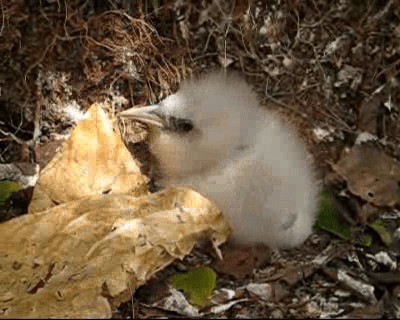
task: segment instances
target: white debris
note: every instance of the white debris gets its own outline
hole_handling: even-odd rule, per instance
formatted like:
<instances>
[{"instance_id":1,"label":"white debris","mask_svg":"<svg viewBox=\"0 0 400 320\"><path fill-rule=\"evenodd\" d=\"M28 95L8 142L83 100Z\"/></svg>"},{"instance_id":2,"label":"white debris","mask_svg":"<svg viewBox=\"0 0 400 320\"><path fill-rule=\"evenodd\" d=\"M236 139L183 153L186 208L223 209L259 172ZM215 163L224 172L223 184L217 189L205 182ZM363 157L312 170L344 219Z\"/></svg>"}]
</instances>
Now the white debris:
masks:
<instances>
[{"instance_id":1,"label":"white debris","mask_svg":"<svg viewBox=\"0 0 400 320\"><path fill-rule=\"evenodd\" d=\"M393 235L393 237L399 240L400 240L400 227L396 229Z\"/></svg>"},{"instance_id":2,"label":"white debris","mask_svg":"<svg viewBox=\"0 0 400 320\"><path fill-rule=\"evenodd\" d=\"M335 128L331 127L329 127L326 129L319 127L317 127L313 129L313 133L317 141L326 141L333 142L335 138Z\"/></svg>"},{"instance_id":3,"label":"white debris","mask_svg":"<svg viewBox=\"0 0 400 320\"><path fill-rule=\"evenodd\" d=\"M347 39L349 37L346 35L341 35L333 41L327 44L324 51L324 55L327 56L331 55L339 49L340 49L343 44L343 41Z\"/></svg>"},{"instance_id":4,"label":"white debris","mask_svg":"<svg viewBox=\"0 0 400 320\"><path fill-rule=\"evenodd\" d=\"M316 128L314 128L313 132L316 138L320 141L325 139L331 135L331 132L328 130L318 127Z\"/></svg>"},{"instance_id":5,"label":"white debris","mask_svg":"<svg viewBox=\"0 0 400 320\"><path fill-rule=\"evenodd\" d=\"M339 269L338 272L338 280L356 292L361 296L372 304L378 303L377 302L377 300L374 294L374 290L375 288L371 285L356 279L355 279L346 273L343 269Z\"/></svg>"},{"instance_id":6,"label":"white debris","mask_svg":"<svg viewBox=\"0 0 400 320\"><path fill-rule=\"evenodd\" d=\"M396 270L397 268L397 262L390 257L387 252L383 251L377 252L374 256L377 262L388 267L392 270Z\"/></svg>"},{"instance_id":7,"label":"white debris","mask_svg":"<svg viewBox=\"0 0 400 320\"><path fill-rule=\"evenodd\" d=\"M354 90L358 88L362 81L362 70L359 68L354 68L353 66L349 65L344 65L342 69L338 72L337 76L337 80L334 84L334 87L341 87L341 86L349 84L352 90L353 89Z\"/></svg>"},{"instance_id":8,"label":"white debris","mask_svg":"<svg viewBox=\"0 0 400 320\"><path fill-rule=\"evenodd\" d=\"M272 293L272 288L270 284L266 283L250 283L244 287L240 287L242 288L248 291L248 292L257 296L261 299L265 301L271 301L273 292Z\"/></svg>"},{"instance_id":9,"label":"white debris","mask_svg":"<svg viewBox=\"0 0 400 320\"><path fill-rule=\"evenodd\" d=\"M88 119L88 114L83 111L82 110L80 105L74 100L68 102L62 110L71 122L76 123L84 119Z\"/></svg>"},{"instance_id":10,"label":"white debris","mask_svg":"<svg viewBox=\"0 0 400 320\"><path fill-rule=\"evenodd\" d=\"M234 305L242 302L246 302L250 299L241 299L237 300L231 301L225 304L221 305L215 306L210 309L210 313L214 314L218 314L222 312L224 312L229 309Z\"/></svg>"},{"instance_id":11,"label":"white debris","mask_svg":"<svg viewBox=\"0 0 400 320\"><path fill-rule=\"evenodd\" d=\"M388 100L383 103L383 104L387 109L389 112L393 112L391 111L396 107L393 104L391 97L390 95L388 99Z\"/></svg>"},{"instance_id":12,"label":"white debris","mask_svg":"<svg viewBox=\"0 0 400 320\"><path fill-rule=\"evenodd\" d=\"M210 299L211 303L216 304L218 304L220 300L225 301L229 301L233 299L236 295L236 291L231 289L222 288L220 289L215 291Z\"/></svg>"},{"instance_id":13,"label":"white debris","mask_svg":"<svg viewBox=\"0 0 400 320\"><path fill-rule=\"evenodd\" d=\"M361 132L357 137L355 143L355 145L361 145L363 143L370 141L375 141L379 140L377 136L375 135L373 135L368 132Z\"/></svg>"},{"instance_id":14,"label":"white debris","mask_svg":"<svg viewBox=\"0 0 400 320\"><path fill-rule=\"evenodd\" d=\"M334 295L338 297L348 297L352 294L348 291L339 289L337 290L335 290Z\"/></svg>"},{"instance_id":15,"label":"white debris","mask_svg":"<svg viewBox=\"0 0 400 320\"><path fill-rule=\"evenodd\" d=\"M156 306L165 310L177 312L179 314L184 315L190 317L199 317L199 310L190 304L183 293L179 291L172 287L169 288L170 295L166 299L159 303L156 303L155 307Z\"/></svg>"}]
</instances>

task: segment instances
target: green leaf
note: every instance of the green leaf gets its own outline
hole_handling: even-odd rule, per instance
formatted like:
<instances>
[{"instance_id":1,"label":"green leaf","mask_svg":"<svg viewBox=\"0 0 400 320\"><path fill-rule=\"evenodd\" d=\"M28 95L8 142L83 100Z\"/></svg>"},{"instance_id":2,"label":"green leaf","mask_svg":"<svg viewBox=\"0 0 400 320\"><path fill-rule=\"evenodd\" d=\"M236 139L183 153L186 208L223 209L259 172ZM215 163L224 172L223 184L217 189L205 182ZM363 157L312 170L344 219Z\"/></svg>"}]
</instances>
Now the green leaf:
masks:
<instances>
[{"instance_id":1,"label":"green leaf","mask_svg":"<svg viewBox=\"0 0 400 320\"><path fill-rule=\"evenodd\" d=\"M199 267L199 268L191 270L186 273L173 275L170 279L172 284L177 290L182 290L188 295L190 303L194 305L203 306L207 303L208 299L212 293L216 286L216 274L214 270L208 267Z\"/></svg>"},{"instance_id":2,"label":"green leaf","mask_svg":"<svg viewBox=\"0 0 400 320\"><path fill-rule=\"evenodd\" d=\"M372 244L372 240L373 240L371 235L367 234L361 234L357 240L357 243L362 246L366 247L370 247Z\"/></svg>"},{"instance_id":3,"label":"green leaf","mask_svg":"<svg viewBox=\"0 0 400 320\"><path fill-rule=\"evenodd\" d=\"M0 182L0 205L5 205L6 200L7 200L12 193L20 190L21 188L18 184L12 181L2 180Z\"/></svg>"},{"instance_id":4,"label":"green leaf","mask_svg":"<svg viewBox=\"0 0 400 320\"><path fill-rule=\"evenodd\" d=\"M320 205L320 211L317 220L317 227L321 229L331 233L345 240L350 240L351 236L351 230L350 226L341 222L335 211L334 206L334 201L333 197L330 193L324 192L321 194Z\"/></svg>"},{"instance_id":5,"label":"green leaf","mask_svg":"<svg viewBox=\"0 0 400 320\"><path fill-rule=\"evenodd\" d=\"M390 233L386 228L383 222L379 219L376 220L371 223L367 225L378 234L382 242L388 247L392 244L393 241Z\"/></svg>"}]
</instances>

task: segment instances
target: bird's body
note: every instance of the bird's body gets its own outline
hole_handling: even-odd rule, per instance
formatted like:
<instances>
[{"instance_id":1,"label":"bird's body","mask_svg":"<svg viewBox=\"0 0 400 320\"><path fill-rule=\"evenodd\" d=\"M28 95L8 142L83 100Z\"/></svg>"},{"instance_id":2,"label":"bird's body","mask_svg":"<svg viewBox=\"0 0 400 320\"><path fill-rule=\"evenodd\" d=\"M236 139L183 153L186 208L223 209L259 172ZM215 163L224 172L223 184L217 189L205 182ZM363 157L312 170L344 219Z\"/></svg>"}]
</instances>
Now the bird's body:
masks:
<instances>
[{"instance_id":1,"label":"bird's body","mask_svg":"<svg viewBox=\"0 0 400 320\"><path fill-rule=\"evenodd\" d=\"M301 244L312 232L318 200L318 187L314 177L312 167L304 145L291 129L283 124L278 118L260 107L255 94L244 80L236 76L213 73L199 80L186 83L176 94L165 99L156 107L148 107L149 113L163 119L160 130L153 131L149 143L164 175L163 184L190 187L210 199L223 211L232 229L233 241L243 244L263 243L272 248L292 247ZM121 114L151 123L157 118L143 120L137 113L139 109L131 109ZM173 125L165 119L172 119ZM185 118L188 122L180 121Z\"/></svg>"}]
</instances>

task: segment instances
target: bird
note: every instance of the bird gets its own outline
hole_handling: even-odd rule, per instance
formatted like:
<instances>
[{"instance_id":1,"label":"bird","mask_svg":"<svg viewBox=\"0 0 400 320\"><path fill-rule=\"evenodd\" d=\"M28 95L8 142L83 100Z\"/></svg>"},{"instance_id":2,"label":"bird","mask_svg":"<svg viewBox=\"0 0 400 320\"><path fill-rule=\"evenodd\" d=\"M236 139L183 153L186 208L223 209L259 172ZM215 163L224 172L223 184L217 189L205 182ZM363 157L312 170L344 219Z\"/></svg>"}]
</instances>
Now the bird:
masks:
<instances>
[{"instance_id":1,"label":"bird","mask_svg":"<svg viewBox=\"0 0 400 320\"><path fill-rule=\"evenodd\" d=\"M278 115L261 105L257 95L243 77L236 72L227 72L218 70L196 78L184 80L177 92L168 96L158 103L143 107L133 107L119 113L121 118L139 121L148 125L149 129L148 145L152 154L156 159L162 174L161 185L188 187L198 192L216 204L226 217L231 230L230 243L242 245L262 244L272 249L282 249L296 247L302 244L310 235L315 222L319 196L319 188L312 159L308 154L305 144L293 128L283 122Z\"/></svg>"}]
</instances>

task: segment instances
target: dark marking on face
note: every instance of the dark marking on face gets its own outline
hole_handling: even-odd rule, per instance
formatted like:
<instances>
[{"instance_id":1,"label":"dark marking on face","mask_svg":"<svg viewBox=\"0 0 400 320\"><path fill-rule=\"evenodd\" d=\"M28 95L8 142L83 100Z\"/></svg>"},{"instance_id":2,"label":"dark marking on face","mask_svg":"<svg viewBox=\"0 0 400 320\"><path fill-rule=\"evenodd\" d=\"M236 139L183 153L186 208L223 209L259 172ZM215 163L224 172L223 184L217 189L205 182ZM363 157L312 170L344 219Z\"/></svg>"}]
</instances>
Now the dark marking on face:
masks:
<instances>
[{"instance_id":1,"label":"dark marking on face","mask_svg":"<svg viewBox=\"0 0 400 320\"><path fill-rule=\"evenodd\" d=\"M170 117L168 119L168 126L164 129L174 131L180 133L186 133L192 131L194 127L192 121L187 119L182 118Z\"/></svg>"}]
</instances>

